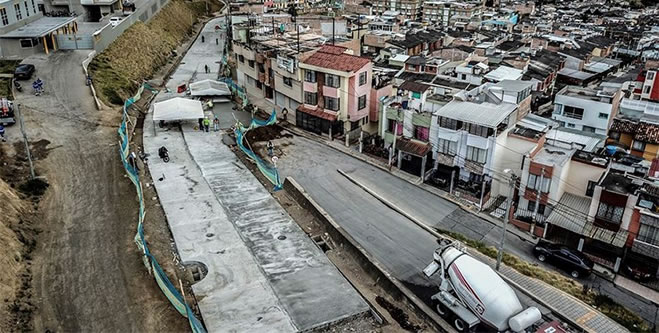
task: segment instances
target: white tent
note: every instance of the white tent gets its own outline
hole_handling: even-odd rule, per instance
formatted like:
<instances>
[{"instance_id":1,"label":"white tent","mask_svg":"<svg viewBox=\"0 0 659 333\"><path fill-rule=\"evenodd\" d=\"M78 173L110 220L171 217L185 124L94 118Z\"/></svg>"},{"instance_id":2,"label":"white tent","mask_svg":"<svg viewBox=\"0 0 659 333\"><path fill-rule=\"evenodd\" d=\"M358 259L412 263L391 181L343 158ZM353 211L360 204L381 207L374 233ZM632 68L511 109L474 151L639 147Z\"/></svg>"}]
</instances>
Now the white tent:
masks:
<instances>
[{"instance_id":1,"label":"white tent","mask_svg":"<svg viewBox=\"0 0 659 333\"><path fill-rule=\"evenodd\" d=\"M155 103L154 106L154 111L153 120L158 121L162 120L167 121L204 118L204 113L201 102L197 100L194 100L178 97L161 102Z\"/></svg>"},{"instance_id":2,"label":"white tent","mask_svg":"<svg viewBox=\"0 0 659 333\"><path fill-rule=\"evenodd\" d=\"M197 82L191 83L190 86L190 92L192 96L230 96L231 92L229 88L226 83L208 79Z\"/></svg>"}]
</instances>

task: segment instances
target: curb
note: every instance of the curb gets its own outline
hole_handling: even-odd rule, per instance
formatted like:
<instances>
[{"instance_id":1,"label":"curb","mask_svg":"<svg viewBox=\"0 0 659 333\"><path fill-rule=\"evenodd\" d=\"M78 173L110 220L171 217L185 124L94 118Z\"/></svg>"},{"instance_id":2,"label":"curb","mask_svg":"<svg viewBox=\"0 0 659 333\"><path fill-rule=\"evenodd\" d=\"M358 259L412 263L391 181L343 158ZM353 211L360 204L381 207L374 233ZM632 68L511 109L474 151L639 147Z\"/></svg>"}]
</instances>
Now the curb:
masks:
<instances>
[{"instance_id":1,"label":"curb","mask_svg":"<svg viewBox=\"0 0 659 333\"><path fill-rule=\"evenodd\" d=\"M296 182L291 176L285 178L284 188L300 205L304 207L304 203L300 202L299 196L318 214L317 218L324 220L327 224L328 229L331 229L336 234L337 238L341 238L349 245L345 247L343 243L338 245L342 248L355 251L358 256L370 266L372 266L371 272L377 275L377 280L390 284L388 288L393 289L408 300L411 304L425 316L427 320L434 322L440 327L447 332L455 332L455 329L415 295L389 272L374 258L346 231L305 191L303 187Z\"/></svg>"},{"instance_id":2,"label":"curb","mask_svg":"<svg viewBox=\"0 0 659 333\"><path fill-rule=\"evenodd\" d=\"M340 169L336 171L358 186L384 204L410 220L423 229L439 239L450 239L452 238L440 234L432 228L401 209L369 188L360 183ZM592 332L592 330L567 317L561 313L552 306L546 303L531 292L510 279L499 272L496 273L504 280L540 304L547 308L563 320L583 331L588 332ZM582 302L583 305L595 311L592 307ZM564 295L571 296L561 291L560 291ZM472 249L472 251L477 251Z\"/></svg>"},{"instance_id":3,"label":"curb","mask_svg":"<svg viewBox=\"0 0 659 333\"><path fill-rule=\"evenodd\" d=\"M390 174L419 188L432 195L446 200L458 206L465 211L480 218L488 223L498 227L502 227L502 224L492 221L489 217L481 215L481 213L474 212L470 207L470 205L466 205L462 202L453 198L447 194L441 194L435 193L409 180L399 176L394 173L389 171L388 168L372 161L367 157L362 154L349 150L347 151L328 143L324 140L301 130L289 123L286 129L294 134L322 144L342 153L358 159L370 165L378 168ZM534 244L536 242L525 238L524 234L520 235L519 233L514 231L517 227L507 229L507 232L519 238L520 240Z\"/></svg>"}]
</instances>

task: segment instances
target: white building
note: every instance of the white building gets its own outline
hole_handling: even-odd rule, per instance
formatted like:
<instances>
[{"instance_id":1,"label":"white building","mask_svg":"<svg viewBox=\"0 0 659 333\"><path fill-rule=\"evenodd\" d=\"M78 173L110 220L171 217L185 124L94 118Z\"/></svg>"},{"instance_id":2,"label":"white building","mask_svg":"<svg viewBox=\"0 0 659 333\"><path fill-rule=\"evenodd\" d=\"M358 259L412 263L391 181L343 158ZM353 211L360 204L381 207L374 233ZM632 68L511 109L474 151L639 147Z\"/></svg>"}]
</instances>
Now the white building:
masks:
<instances>
[{"instance_id":1,"label":"white building","mask_svg":"<svg viewBox=\"0 0 659 333\"><path fill-rule=\"evenodd\" d=\"M604 86L604 83L599 90L574 86L567 86L560 91L555 98L555 104L552 119L558 121L560 125L569 128L600 134L606 134L610 125L617 114L620 101L622 94L618 86Z\"/></svg>"}]
</instances>

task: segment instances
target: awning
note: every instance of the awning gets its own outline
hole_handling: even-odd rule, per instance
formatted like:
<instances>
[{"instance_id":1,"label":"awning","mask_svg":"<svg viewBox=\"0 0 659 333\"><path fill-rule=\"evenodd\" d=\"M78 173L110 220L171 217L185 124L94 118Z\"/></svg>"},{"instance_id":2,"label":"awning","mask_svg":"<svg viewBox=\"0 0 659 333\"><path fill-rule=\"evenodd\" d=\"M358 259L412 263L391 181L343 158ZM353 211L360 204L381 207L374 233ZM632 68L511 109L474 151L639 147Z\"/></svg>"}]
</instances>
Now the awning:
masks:
<instances>
[{"instance_id":1,"label":"awning","mask_svg":"<svg viewBox=\"0 0 659 333\"><path fill-rule=\"evenodd\" d=\"M154 104L154 113L153 120L156 121L163 120L168 121L175 120L198 119L204 117L204 114L201 102L197 100L193 100L184 98L177 97L165 101Z\"/></svg>"},{"instance_id":2,"label":"awning","mask_svg":"<svg viewBox=\"0 0 659 333\"><path fill-rule=\"evenodd\" d=\"M230 96L231 92L227 84L222 82L208 79L192 83L189 85L192 96Z\"/></svg>"},{"instance_id":3,"label":"awning","mask_svg":"<svg viewBox=\"0 0 659 333\"><path fill-rule=\"evenodd\" d=\"M616 232L595 226L592 222L588 221L587 216L590 206L591 199L565 192L550 214L547 218L546 222L589 238L596 239L605 243L618 247L623 247L627 239L628 231L623 229ZM584 212L581 214L576 212Z\"/></svg>"},{"instance_id":4,"label":"awning","mask_svg":"<svg viewBox=\"0 0 659 333\"><path fill-rule=\"evenodd\" d=\"M406 138L399 138L396 144L396 148L406 153L417 156L422 157L426 155L430 151L431 147L429 143L423 143Z\"/></svg>"},{"instance_id":5,"label":"awning","mask_svg":"<svg viewBox=\"0 0 659 333\"><path fill-rule=\"evenodd\" d=\"M317 109L312 109L302 106L304 105L299 105L297 109L297 111L299 111L308 114L312 116L331 121L336 121L337 117L337 115Z\"/></svg>"},{"instance_id":6,"label":"awning","mask_svg":"<svg viewBox=\"0 0 659 333\"><path fill-rule=\"evenodd\" d=\"M76 17L42 17L32 22L17 28L1 36L1 38L36 38L43 37L56 30L67 25L68 24L75 21Z\"/></svg>"}]
</instances>

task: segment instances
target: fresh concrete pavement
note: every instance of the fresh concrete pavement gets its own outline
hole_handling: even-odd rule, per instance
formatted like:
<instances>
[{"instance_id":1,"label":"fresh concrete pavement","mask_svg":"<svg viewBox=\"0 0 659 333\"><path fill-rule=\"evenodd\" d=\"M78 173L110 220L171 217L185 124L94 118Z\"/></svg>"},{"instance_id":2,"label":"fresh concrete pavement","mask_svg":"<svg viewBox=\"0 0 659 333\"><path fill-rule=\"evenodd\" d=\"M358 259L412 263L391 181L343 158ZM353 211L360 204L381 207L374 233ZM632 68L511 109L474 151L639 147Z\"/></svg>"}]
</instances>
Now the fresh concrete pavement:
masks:
<instances>
[{"instance_id":1,"label":"fresh concrete pavement","mask_svg":"<svg viewBox=\"0 0 659 333\"><path fill-rule=\"evenodd\" d=\"M222 143L223 132L204 132L193 129L197 121L183 122L182 131L155 128L150 113L145 123L144 138L145 152L150 155L149 168L183 263L202 262L209 271L202 280L192 286L204 321L209 331L255 331L286 332L310 329L367 312L370 308L322 252L307 236L227 146ZM175 87L180 84L207 78L216 78L216 74L194 75L195 71L221 56L222 44L209 37L216 33L214 27L223 19L215 19L207 24L202 33L206 35L204 43L198 38L167 85L170 91L156 97L156 102L175 96ZM220 115L225 127L229 122L230 104L219 104L213 111ZM157 149L166 145L172 160L167 164L158 158ZM244 119L245 113L236 113L237 117Z\"/></svg>"}]
</instances>

